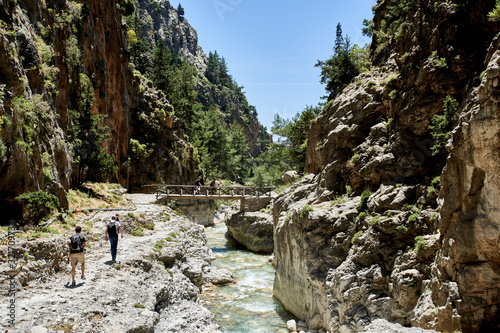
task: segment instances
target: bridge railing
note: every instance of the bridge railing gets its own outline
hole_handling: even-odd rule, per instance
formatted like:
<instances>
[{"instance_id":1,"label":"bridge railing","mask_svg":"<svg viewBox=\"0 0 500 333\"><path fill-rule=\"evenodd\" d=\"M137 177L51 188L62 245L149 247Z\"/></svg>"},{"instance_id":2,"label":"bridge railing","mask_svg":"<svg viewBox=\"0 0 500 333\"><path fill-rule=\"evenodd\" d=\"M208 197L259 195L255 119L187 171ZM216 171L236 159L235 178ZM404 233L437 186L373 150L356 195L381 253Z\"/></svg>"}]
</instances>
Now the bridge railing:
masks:
<instances>
[{"instance_id":1,"label":"bridge railing","mask_svg":"<svg viewBox=\"0 0 500 333\"><path fill-rule=\"evenodd\" d=\"M234 199L249 197L247 198L271 197L274 187L256 187L234 186L220 186L213 188L209 186L200 186L199 191L195 185L169 185L157 184L155 185L146 185L146 187L155 187L156 189L155 193L157 198L163 195L167 197L183 197L181 196L201 197L206 198L211 197L228 198L226 199L236 198Z\"/></svg>"}]
</instances>

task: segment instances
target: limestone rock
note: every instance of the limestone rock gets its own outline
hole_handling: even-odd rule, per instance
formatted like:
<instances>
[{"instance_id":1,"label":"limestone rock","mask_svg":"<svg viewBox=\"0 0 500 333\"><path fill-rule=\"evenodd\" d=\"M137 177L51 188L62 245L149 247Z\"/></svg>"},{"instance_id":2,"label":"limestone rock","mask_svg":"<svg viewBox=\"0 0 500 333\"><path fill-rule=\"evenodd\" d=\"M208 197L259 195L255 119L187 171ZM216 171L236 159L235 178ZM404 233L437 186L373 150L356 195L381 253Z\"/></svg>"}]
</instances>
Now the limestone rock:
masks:
<instances>
[{"instance_id":1,"label":"limestone rock","mask_svg":"<svg viewBox=\"0 0 500 333\"><path fill-rule=\"evenodd\" d=\"M77 268L76 287L69 286L69 264L66 260L67 247L66 236L57 235L50 239L22 240L16 237L15 256L23 269L16 277L16 299L18 303L16 328L23 332L30 332L32 327L67 327L68 323L79 323L73 326L73 332L150 332L154 331L183 332L219 332L214 316L200 304L198 284L229 282L231 273L210 268L210 255L202 227L172 213L170 221L163 221L165 207L141 204L137 206L137 213L155 222L155 231L136 238L126 231L124 239L120 238L118 246L118 263L111 265L109 261L109 244L101 237L113 212L101 212L93 221L94 229L84 230L90 245L86 255L86 280L79 279L80 267ZM158 259L162 257L159 249L162 245L164 249L175 246L181 255L176 256L171 267L167 267ZM2 271L7 259L7 246L0 246L0 263ZM0 299L1 308L6 308L7 297Z\"/></svg>"},{"instance_id":2,"label":"limestone rock","mask_svg":"<svg viewBox=\"0 0 500 333\"><path fill-rule=\"evenodd\" d=\"M199 201L191 200L178 200L177 205L177 209L180 211L192 221L203 226L209 226L214 225L214 217L216 205L214 200L197 200Z\"/></svg>"},{"instance_id":3,"label":"limestone rock","mask_svg":"<svg viewBox=\"0 0 500 333\"><path fill-rule=\"evenodd\" d=\"M291 183L295 182L295 181L298 177L298 173L295 171L287 171L281 178L283 182L287 183Z\"/></svg>"},{"instance_id":4,"label":"limestone rock","mask_svg":"<svg viewBox=\"0 0 500 333\"><path fill-rule=\"evenodd\" d=\"M232 237L251 251L256 252L269 253L273 251L274 242L273 241L273 225L272 218L269 214L256 212L239 212L241 213L234 214L228 219L225 221L228 229L228 235Z\"/></svg>"},{"instance_id":5,"label":"limestone rock","mask_svg":"<svg viewBox=\"0 0 500 333\"><path fill-rule=\"evenodd\" d=\"M437 331L417 328L412 328L404 327L399 324L391 323L385 320L381 319L376 319L361 332L368 333L382 333L380 332L389 333L431 333Z\"/></svg>"}]
</instances>

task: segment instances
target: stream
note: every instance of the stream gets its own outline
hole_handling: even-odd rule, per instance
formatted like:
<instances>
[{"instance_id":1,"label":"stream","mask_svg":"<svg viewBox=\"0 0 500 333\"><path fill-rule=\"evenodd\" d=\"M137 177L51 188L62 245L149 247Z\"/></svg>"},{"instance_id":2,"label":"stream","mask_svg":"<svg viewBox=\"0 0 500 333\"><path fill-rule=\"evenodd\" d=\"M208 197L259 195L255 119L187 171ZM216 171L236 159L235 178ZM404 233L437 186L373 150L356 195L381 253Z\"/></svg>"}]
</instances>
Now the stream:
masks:
<instances>
[{"instance_id":1,"label":"stream","mask_svg":"<svg viewBox=\"0 0 500 333\"><path fill-rule=\"evenodd\" d=\"M217 258L211 262L213 266L230 270L237 279L236 283L218 287L203 297L205 307L215 315L223 333L263 333L288 332L285 322L294 318L283 309L281 305L273 296L274 267L269 263L269 255L256 254L242 248L233 240L226 237L227 228L224 222L217 219L215 226L205 228L207 244Z\"/></svg>"}]
</instances>

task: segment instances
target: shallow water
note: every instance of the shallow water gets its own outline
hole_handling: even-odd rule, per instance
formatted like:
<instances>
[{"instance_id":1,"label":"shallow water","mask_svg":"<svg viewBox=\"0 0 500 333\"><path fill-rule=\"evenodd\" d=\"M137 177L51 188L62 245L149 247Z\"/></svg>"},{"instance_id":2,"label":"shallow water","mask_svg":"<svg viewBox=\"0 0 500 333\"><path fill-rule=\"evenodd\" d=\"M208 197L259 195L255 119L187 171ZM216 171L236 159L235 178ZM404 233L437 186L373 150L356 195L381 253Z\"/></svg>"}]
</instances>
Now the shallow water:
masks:
<instances>
[{"instance_id":1,"label":"shallow water","mask_svg":"<svg viewBox=\"0 0 500 333\"><path fill-rule=\"evenodd\" d=\"M274 278L274 269L268 261L269 255L256 254L239 247L235 241L226 237L227 228L222 221L212 227L207 227L205 231L208 240L207 244L212 250L217 259L212 262L213 266L230 270L237 279L235 284L217 287L207 295L202 297L205 302L204 306L216 315L217 322L221 327L221 331L227 333L263 333L288 332L285 322L293 318L282 307L280 303L272 297L272 290Z\"/></svg>"}]
</instances>

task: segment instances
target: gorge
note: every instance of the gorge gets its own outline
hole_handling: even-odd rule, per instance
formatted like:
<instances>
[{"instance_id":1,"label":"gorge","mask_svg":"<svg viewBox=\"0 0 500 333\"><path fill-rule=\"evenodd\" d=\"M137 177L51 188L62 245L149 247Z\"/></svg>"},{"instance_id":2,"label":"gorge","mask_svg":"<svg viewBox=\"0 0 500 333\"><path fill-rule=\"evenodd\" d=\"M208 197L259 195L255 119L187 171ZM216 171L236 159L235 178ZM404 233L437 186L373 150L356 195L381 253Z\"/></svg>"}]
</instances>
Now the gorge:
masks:
<instances>
[{"instance_id":1,"label":"gorge","mask_svg":"<svg viewBox=\"0 0 500 333\"><path fill-rule=\"evenodd\" d=\"M366 26L372 41L363 55L341 58L342 33L333 58L321 63L329 97L305 128L306 137L293 152L303 157L301 175L280 188L271 202L246 215L237 213L227 222L229 234L255 252L273 252L275 271L272 293L287 313L282 316L306 323L310 332L416 332L477 333L499 331L500 204L500 87L500 3L494 1L377 0L373 8L373 18ZM0 214L3 227L15 219L27 235L31 226L41 232L40 226L29 222L29 208L15 197L25 193L41 192L55 196L63 208L70 208L72 188L82 189L87 180L118 183L132 193L146 191L141 185L158 183L191 184L198 173L226 176L226 182L270 181L255 172L260 157L273 150L270 135L259 122L256 111L224 67L225 60L215 53L205 54L183 12L166 1L147 0L75 1L0 0ZM205 284L233 283L232 273L217 268L206 245L203 228L183 217L193 208L179 209L176 214L165 206L139 207L144 217L126 219L129 249L122 266L102 266L95 274L96 292L85 295L89 310L75 302L59 284L68 270L62 256L68 228L48 239L33 237L18 240L16 251L21 271L15 287L24 303L21 330L39 326L55 331L71 325L73 331L88 332L115 328L121 332L219 332L214 316L200 303L199 294ZM99 233L108 215L86 227L96 245L92 260L104 260L106 249ZM113 293L130 288L123 301L99 294L106 289L105 278L117 279ZM362 62L364 66L343 77L335 75L349 67L347 61ZM7 272L8 244L0 243L2 272ZM131 234L152 221L154 227L141 236ZM212 201L207 209L213 214L217 204ZM66 308L69 304L77 306L73 314ZM154 64L168 65L163 73ZM42 313L26 320L34 310ZM211 221L194 221L207 226ZM54 308L59 316L50 318Z\"/></svg>"}]
</instances>

